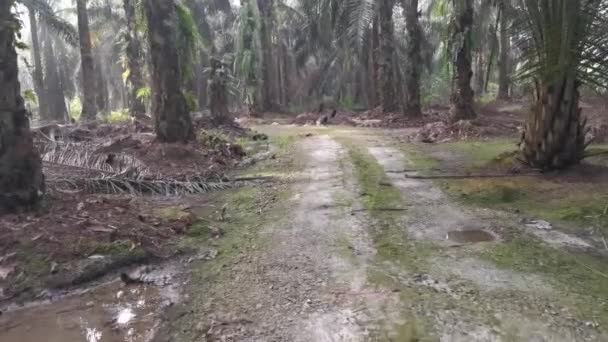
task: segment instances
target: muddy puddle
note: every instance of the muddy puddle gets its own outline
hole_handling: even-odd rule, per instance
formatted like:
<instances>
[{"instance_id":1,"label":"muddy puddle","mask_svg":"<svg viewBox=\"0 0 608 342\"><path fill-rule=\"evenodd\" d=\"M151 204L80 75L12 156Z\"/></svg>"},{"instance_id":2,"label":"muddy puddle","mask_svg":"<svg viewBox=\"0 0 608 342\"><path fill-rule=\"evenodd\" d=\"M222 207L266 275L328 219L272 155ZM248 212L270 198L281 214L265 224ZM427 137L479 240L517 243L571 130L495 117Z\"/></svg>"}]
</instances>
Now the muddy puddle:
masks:
<instances>
[{"instance_id":1,"label":"muddy puddle","mask_svg":"<svg viewBox=\"0 0 608 342\"><path fill-rule=\"evenodd\" d=\"M464 230L460 231L451 231L447 233L446 239L453 242L460 243L475 243L493 241L495 240L495 236L487 231L481 230Z\"/></svg>"},{"instance_id":2,"label":"muddy puddle","mask_svg":"<svg viewBox=\"0 0 608 342\"><path fill-rule=\"evenodd\" d=\"M120 342L132 342L149 341L155 332L163 308L177 301L177 280L173 284L169 279L172 274L167 271L159 272L163 283L155 282L126 284L119 279L86 290L43 302L29 304L23 307L9 309L0 316L0 342ZM155 274L151 271L148 276L152 280Z\"/></svg>"}]
</instances>

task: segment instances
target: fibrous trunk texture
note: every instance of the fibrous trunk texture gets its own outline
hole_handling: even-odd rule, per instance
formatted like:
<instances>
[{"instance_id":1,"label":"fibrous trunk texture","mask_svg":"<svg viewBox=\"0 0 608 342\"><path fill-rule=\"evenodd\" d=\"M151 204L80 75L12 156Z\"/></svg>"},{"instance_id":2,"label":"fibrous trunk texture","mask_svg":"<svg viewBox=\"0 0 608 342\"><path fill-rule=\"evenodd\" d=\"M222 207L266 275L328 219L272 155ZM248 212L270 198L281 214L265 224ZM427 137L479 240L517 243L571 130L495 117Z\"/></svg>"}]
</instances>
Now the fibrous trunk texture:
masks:
<instances>
[{"instance_id":1,"label":"fibrous trunk texture","mask_svg":"<svg viewBox=\"0 0 608 342\"><path fill-rule=\"evenodd\" d=\"M146 107L142 99L137 98L137 91L145 86L141 64L143 60L142 55L141 45L136 27L136 15L135 0L124 0L123 4L124 8L127 26L127 33L125 39L127 44L126 49L127 60L129 71L127 80L129 87L128 104L130 114L134 117L140 119L145 118Z\"/></svg>"},{"instance_id":2,"label":"fibrous trunk texture","mask_svg":"<svg viewBox=\"0 0 608 342\"><path fill-rule=\"evenodd\" d=\"M29 19L32 45L32 57L34 64L33 78L34 88L37 96L40 119L42 121L48 120L48 117L46 95L44 91L42 62L40 42L38 37L39 31L38 26L38 22L35 10L32 6L28 6Z\"/></svg>"},{"instance_id":3,"label":"fibrous trunk texture","mask_svg":"<svg viewBox=\"0 0 608 342\"><path fill-rule=\"evenodd\" d=\"M82 119L87 120L96 120L97 110L95 100L95 71L94 62L92 54L92 47L87 9L87 0L77 0L77 12L81 59L82 89L83 96L82 101Z\"/></svg>"},{"instance_id":4,"label":"fibrous trunk texture","mask_svg":"<svg viewBox=\"0 0 608 342\"><path fill-rule=\"evenodd\" d=\"M104 58L101 48L94 49L95 53L94 64L94 70L95 78L94 76L95 86L95 103L97 111L104 114L109 112L109 95L108 84L106 78L107 73L104 69L102 62L102 58Z\"/></svg>"},{"instance_id":5,"label":"fibrous trunk texture","mask_svg":"<svg viewBox=\"0 0 608 342\"><path fill-rule=\"evenodd\" d=\"M218 126L228 124L232 121L228 106L227 72L221 61L213 58L211 61L212 74L208 89L209 89L209 107L213 123Z\"/></svg>"},{"instance_id":6,"label":"fibrous trunk texture","mask_svg":"<svg viewBox=\"0 0 608 342\"><path fill-rule=\"evenodd\" d=\"M421 48L422 31L421 29L418 16L418 0L402 0L402 6L404 10L404 16L406 20L406 31L408 39L407 52L408 60L405 66L405 87L407 98L404 110L406 115L413 117L418 117L422 116L421 105L420 85L421 67L422 63Z\"/></svg>"},{"instance_id":7,"label":"fibrous trunk texture","mask_svg":"<svg viewBox=\"0 0 608 342\"><path fill-rule=\"evenodd\" d=\"M44 26L42 32L43 42L44 40L43 49L44 61L46 74L44 80L44 91L48 106L49 119L50 119L56 122L65 122L68 116L63 85L59 73L57 59L53 45L53 40L48 31L48 27Z\"/></svg>"},{"instance_id":8,"label":"fibrous trunk texture","mask_svg":"<svg viewBox=\"0 0 608 342\"><path fill-rule=\"evenodd\" d=\"M378 15L375 15L372 24L371 36L370 63L370 74L371 80L369 89L370 91L370 102L372 107L374 108L380 105L380 92L381 90L378 83L379 77L380 42L379 33Z\"/></svg>"},{"instance_id":9,"label":"fibrous trunk texture","mask_svg":"<svg viewBox=\"0 0 608 342\"><path fill-rule=\"evenodd\" d=\"M459 2L457 17L456 17L452 44L456 47L454 59L454 87L451 99L451 109L450 114L453 121L473 119L477 116L474 110L474 93L471 87L472 70L471 51L471 31L473 23L473 0L465 0Z\"/></svg>"},{"instance_id":10,"label":"fibrous trunk texture","mask_svg":"<svg viewBox=\"0 0 608 342\"><path fill-rule=\"evenodd\" d=\"M525 161L534 167L542 169L560 169L578 163L583 159L586 146L585 137L586 133L586 120L581 118L581 110L578 105L579 101L578 83L574 77L566 77L560 81L547 84L538 84L537 99L527 120L522 143L522 154Z\"/></svg>"},{"instance_id":11,"label":"fibrous trunk texture","mask_svg":"<svg viewBox=\"0 0 608 342\"><path fill-rule=\"evenodd\" d=\"M40 158L33 145L28 119L23 100L20 94L20 87L18 76L17 54L15 50L15 29L19 26L11 11L13 1L0 1L0 214L14 211L21 208L27 208L36 205L44 190L44 182Z\"/></svg>"},{"instance_id":12,"label":"fibrous trunk texture","mask_svg":"<svg viewBox=\"0 0 608 342\"><path fill-rule=\"evenodd\" d=\"M260 108L257 109L262 112L272 110L274 106L273 99L272 73L273 61L272 37L271 37L273 29L273 6L274 0L258 0L257 2L261 18L259 30L260 34L260 40L262 53L261 72L262 80L260 90L260 96L261 100L258 104Z\"/></svg>"},{"instance_id":13,"label":"fibrous trunk texture","mask_svg":"<svg viewBox=\"0 0 608 342\"><path fill-rule=\"evenodd\" d=\"M157 138L160 142L187 142L194 137L192 122L185 98L182 89L182 83L180 63L177 47L175 45L177 34L177 16L174 0L145 0L145 7L148 24L148 33L151 57L151 72L153 88L153 113Z\"/></svg>"},{"instance_id":14,"label":"fibrous trunk texture","mask_svg":"<svg viewBox=\"0 0 608 342\"><path fill-rule=\"evenodd\" d=\"M509 99L509 89L510 81L509 77L510 61L509 55L510 43L508 28L508 16L504 8L504 4L501 3L500 28L500 46L499 69L499 78L498 82L499 86L498 91L497 98L503 100Z\"/></svg>"},{"instance_id":15,"label":"fibrous trunk texture","mask_svg":"<svg viewBox=\"0 0 608 342\"><path fill-rule=\"evenodd\" d=\"M393 33L393 23L392 16L393 14L394 0L380 0L379 7L379 21L380 31L379 42L380 46L379 71L380 101L384 112L393 112L398 109L398 105L395 88L395 79L394 75L395 71L393 67L394 48Z\"/></svg>"}]
</instances>

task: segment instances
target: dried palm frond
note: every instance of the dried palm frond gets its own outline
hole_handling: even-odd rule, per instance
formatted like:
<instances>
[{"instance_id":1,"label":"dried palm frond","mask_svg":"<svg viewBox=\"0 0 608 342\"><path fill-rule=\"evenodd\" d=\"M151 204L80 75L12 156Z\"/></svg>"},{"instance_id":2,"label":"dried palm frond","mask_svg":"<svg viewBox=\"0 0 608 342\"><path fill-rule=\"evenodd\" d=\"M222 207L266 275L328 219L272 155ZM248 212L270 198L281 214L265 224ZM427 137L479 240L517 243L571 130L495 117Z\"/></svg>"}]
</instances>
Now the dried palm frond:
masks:
<instances>
[{"instance_id":1,"label":"dried palm frond","mask_svg":"<svg viewBox=\"0 0 608 342\"><path fill-rule=\"evenodd\" d=\"M190 194L201 194L216 191L229 189L239 185L235 182L206 182L198 181L190 182L186 181L133 179L117 176L119 177L91 178L67 178L52 180L48 182L49 186L59 192L69 193L82 192L89 193L116 194L127 194L133 196L149 195L164 196L180 196Z\"/></svg>"},{"instance_id":2,"label":"dried palm frond","mask_svg":"<svg viewBox=\"0 0 608 342\"><path fill-rule=\"evenodd\" d=\"M62 143L54 143L50 144L46 143L39 147L42 159L45 162L83 168L95 171L106 172L121 174L128 171L136 170L139 175L143 176L149 174L148 167L142 162L130 154L122 153L101 153L97 152L98 147L90 144Z\"/></svg>"}]
</instances>

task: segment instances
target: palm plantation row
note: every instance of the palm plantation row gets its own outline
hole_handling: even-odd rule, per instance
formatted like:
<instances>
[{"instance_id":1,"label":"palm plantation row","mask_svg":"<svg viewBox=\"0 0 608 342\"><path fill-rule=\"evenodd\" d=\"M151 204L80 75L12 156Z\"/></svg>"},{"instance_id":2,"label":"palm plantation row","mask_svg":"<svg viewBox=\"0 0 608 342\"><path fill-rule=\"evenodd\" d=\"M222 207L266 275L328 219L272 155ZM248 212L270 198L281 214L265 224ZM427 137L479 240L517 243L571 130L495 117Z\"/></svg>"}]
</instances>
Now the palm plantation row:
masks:
<instances>
[{"instance_id":1,"label":"palm plantation row","mask_svg":"<svg viewBox=\"0 0 608 342\"><path fill-rule=\"evenodd\" d=\"M156 136L160 142L189 142L194 136L190 112L208 108L219 123L230 105L234 108L248 107L250 114L290 110L306 110L306 103L319 103L330 97L342 107L354 109L377 108L415 118L422 116L422 104L437 96L450 100L452 121L475 119L475 101L488 92L503 100L514 94L534 94L534 105L524 127L521 157L532 166L543 169L563 168L579 162L585 155L587 127L579 106L579 89L604 90L608 84L608 0L453 0L420 1L416 0L314 0L308 1L244 0L236 7L228 0L163 0L85 1L65 2L48 0L0 0L0 209L9 211L34 205L45 192L41 164L32 142L25 99L36 104L35 116L42 121L68 121L66 99L79 98L82 105L80 120L94 121L123 108L134 118L145 119L148 111L153 118ZM19 82L30 69L32 91L22 89ZM19 70L19 53L31 60L31 67ZM21 36L22 21L27 21L32 37Z\"/></svg>"}]
</instances>

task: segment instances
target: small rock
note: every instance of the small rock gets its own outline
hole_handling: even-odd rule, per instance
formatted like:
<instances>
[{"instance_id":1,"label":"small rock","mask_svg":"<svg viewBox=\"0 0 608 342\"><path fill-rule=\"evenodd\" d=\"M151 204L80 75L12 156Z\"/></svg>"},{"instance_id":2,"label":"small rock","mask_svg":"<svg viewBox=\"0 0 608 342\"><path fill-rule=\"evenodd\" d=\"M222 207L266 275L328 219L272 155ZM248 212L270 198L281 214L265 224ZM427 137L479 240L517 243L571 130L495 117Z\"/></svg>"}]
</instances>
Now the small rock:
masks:
<instances>
[{"instance_id":1,"label":"small rock","mask_svg":"<svg viewBox=\"0 0 608 342\"><path fill-rule=\"evenodd\" d=\"M95 254L90 256L89 255L88 259L98 260L106 258L104 257L106 256Z\"/></svg>"},{"instance_id":2,"label":"small rock","mask_svg":"<svg viewBox=\"0 0 608 342\"><path fill-rule=\"evenodd\" d=\"M552 224L544 220L527 220L525 219L521 221L529 228L533 228L545 230L549 230L553 229Z\"/></svg>"},{"instance_id":3,"label":"small rock","mask_svg":"<svg viewBox=\"0 0 608 342\"><path fill-rule=\"evenodd\" d=\"M592 328L598 328L599 326L599 324L595 322L589 321L588 321L584 323L585 325L586 326Z\"/></svg>"},{"instance_id":4,"label":"small rock","mask_svg":"<svg viewBox=\"0 0 608 342\"><path fill-rule=\"evenodd\" d=\"M4 267L0 267L0 280L4 280L6 279L15 271L16 265L11 265Z\"/></svg>"},{"instance_id":5,"label":"small rock","mask_svg":"<svg viewBox=\"0 0 608 342\"><path fill-rule=\"evenodd\" d=\"M221 228L217 227L209 227L209 229L211 237L217 239L223 236L224 234L223 230Z\"/></svg>"}]
</instances>

